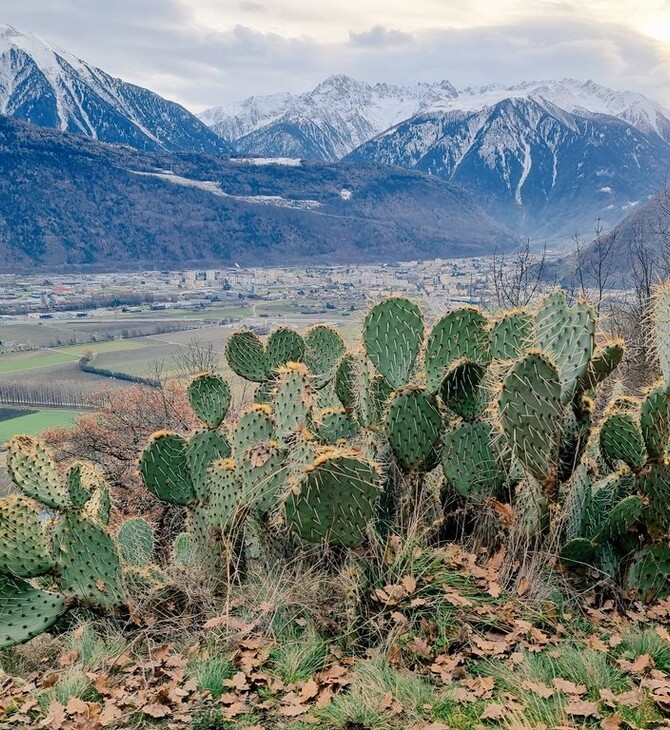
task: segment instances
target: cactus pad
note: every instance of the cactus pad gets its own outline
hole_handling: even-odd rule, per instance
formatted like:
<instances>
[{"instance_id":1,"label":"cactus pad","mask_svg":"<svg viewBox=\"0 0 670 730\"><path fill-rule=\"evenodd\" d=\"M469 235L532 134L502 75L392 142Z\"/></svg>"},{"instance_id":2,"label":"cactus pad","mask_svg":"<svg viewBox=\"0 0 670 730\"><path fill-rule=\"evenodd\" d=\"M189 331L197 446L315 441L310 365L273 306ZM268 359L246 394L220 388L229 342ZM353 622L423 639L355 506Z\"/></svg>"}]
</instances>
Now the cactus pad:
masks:
<instances>
[{"instance_id":1,"label":"cactus pad","mask_svg":"<svg viewBox=\"0 0 670 730\"><path fill-rule=\"evenodd\" d=\"M424 334L424 325L420 310L416 304L404 298L389 298L374 306L365 318L363 339L368 357L378 372L383 375L391 386L396 389L403 387L410 380L416 360L422 346Z\"/></svg>"},{"instance_id":2,"label":"cactus pad","mask_svg":"<svg viewBox=\"0 0 670 730\"><path fill-rule=\"evenodd\" d=\"M238 520L243 503L243 488L237 477L232 460L226 459L214 463L211 467L209 473L209 500L207 515L209 526L219 531L224 532L230 531Z\"/></svg>"},{"instance_id":3,"label":"cactus pad","mask_svg":"<svg viewBox=\"0 0 670 730\"><path fill-rule=\"evenodd\" d=\"M513 361L523 356L531 346L533 341L533 330L534 322L532 314L524 310L515 310L505 314L493 324L490 334L491 344L491 354L494 359L504 361Z\"/></svg>"},{"instance_id":4,"label":"cactus pad","mask_svg":"<svg viewBox=\"0 0 670 730\"><path fill-rule=\"evenodd\" d=\"M372 518L379 495L377 483L378 475L372 464L347 455L334 455L316 461L296 487L291 490L285 503L287 525L304 540L314 543L323 541L355 547L363 540L367 523Z\"/></svg>"},{"instance_id":5,"label":"cactus pad","mask_svg":"<svg viewBox=\"0 0 670 730\"><path fill-rule=\"evenodd\" d=\"M657 286L654 292L654 306L653 313L654 333L657 353L664 381L670 387L670 283L666 282Z\"/></svg>"},{"instance_id":6,"label":"cactus pad","mask_svg":"<svg viewBox=\"0 0 670 730\"><path fill-rule=\"evenodd\" d=\"M561 383L555 366L541 353L530 353L516 362L505 377L499 397L500 421L507 440L515 455L539 482L544 483L554 478L557 465L557 443L562 417L561 394Z\"/></svg>"},{"instance_id":7,"label":"cactus pad","mask_svg":"<svg viewBox=\"0 0 670 730\"><path fill-rule=\"evenodd\" d=\"M62 597L55 594L36 589L29 583L19 578L4 575L0 575L0 648L4 648L25 642L49 629L65 610L65 604Z\"/></svg>"},{"instance_id":8,"label":"cactus pad","mask_svg":"<svg viewBox=\"0 0 670 730\"><path fill-rule=\"evenodd\" d=\"M468 307L454 310L442 317L434 327L428 339L425 354L426 387L432 392L436 392L442 382L446 370L453 362L462 358L472 361L485 364L491 360L491 347L487 321L484 315L475 308Z\"/></svg>"},{"instance_id":9,"label":"cactus pad","mask_svg":"<svg viewBox=\"0 0 670 730\"><path fill-rule=\"evenodd\" d=\"M254 404L241 415L235 425L232 435L233 448L236 455L243 453L246 449L255 444L266 442L272 440L274 436L275 426L271 416L271 408L260 404Z\"/></svg>"},{"instance_id":10,"label":"cactus pad","mask_svg":"<svg viewBox=\"0 0 670 730\"><path fill-rule=\"evenodd\" d=\"M131 518L122 524L116 534L116 541L119 553L125 565L137 568L144 568L150 563L154 550L154 531L147 521L141 518Z\"/></svg>"},{"instance_id":11,"label":"cactus pad","mask_svg":"<svg viewBox=\"0 0 670 730\"><path fill-rule=\"evenodd\" d=\"M284 439L296 431L298 427L307 425L313 400L312 394L307 383L308 375L305 365L293 368L285 368L280 371L277 387L277 392L274 405L274 416L276 427L276 434L279 439Z\"/></svg>"},{"instance_id":12,"label":"cactus pad","mask_svg":"<svg viewBox=\"0 0 670 730\"><path fill-rule=\"evenodd\" d=\"M331 327L319 325L309 330L305 336L305 356L304 360L312 377L313 386L317 389L321 389L334 378L337 366L345 351L345 345L339 334Z\"/></svg>"},{"instance_id":13,"label":"cactus pad","mask_svg":"<svg viewBox=\"0 0 670 730\"><path fill-rule=\"evenodd\" d=\"M222 432L207 429L196 433L189 439L186 448L186 456L191 480L196 498L202 501L207 500L208 496L208 469L216 460L228 458L231 454L231 448Z\"/></svg>"},{"instance_id":14,"label":"cactus pad","mask_svg":"<svg viewBox=\"0 0 670 730\"><path fill-rule=\"evenodd\" d=\"M626 577L626 586L629 590L634 591L646 602L651 602L657 599L665 597L670 593L670 548L666 546L653 546L640 551L632 562Z\"/></svg>"},{"instance_id":15,"label":"cactus pad","mask_svg":"<svg viewBox=\"0 0 670 730\"><path fill-rule=\"evenodd\" d=\"M546 298L536 315L535 328L535 339L537 347L551 356L557 367L562 387L562 400L565 404L572 396L577 386L577 381L585 376L592 356L595 344L595 312L591 306L581 301L569 307L564 292L558 292Z\"/></svg>"},{"instance_id":16,"label":"cactus pad","mask_svg":"<svg viewBox=\"0 0 670 730\"><path fill-rule=\"evenodd\" d=\"M605 519L600 530L594 539L596 543L614 542L624 536L641 519L645 506L643 501L638 495L630 495L619 502L610 510Z\"/></svg>"},{"instance_id":17,"label":"cactus pad","mask_svg":"<svg viewBox=\"0 0 670 730\"><path fill-rule=\"evenodd\" d=\"M161 500L170 504L183 505L188 505L196 499L196 495L192 481L187 456L187 442L177 434L166 432L158 432L151 437L140 458L140 471L146 487Z\"/></svg>"},{"instance_id":18,"label":"cactus pad","mask_svg":"<svg viewBox=\"0 0 670 730\"><path fill-rule=\"evenodd\" d=\"M68 513L55 529L53 537L53 550L63 591L73 595L86 605L104 607L111 607L123 603L123 595L121 585L121 572L119 558L113 541L103 529L94 523L73 513Z\"/></svg>"},{"instance_id":19,"label":"cactus pad","mask_svg":"<svg viewBox=\"0 0 670 730\"><path fill-rule=\"evenodd\" d=\"M264 346L260 339L251 331L241 331L233 334L227 342L225 351L228 364L236 374L248 380L256 382L263 382L268 379L268 365Z\"/></svg>"},{"instance_id":20,"label":"cactus pad","mask_svg":"<svg viewBox=\"0 0 670 730\"><path fill-rule=\"evenodd\" d=\"M65 486L58 473L49 453L39 441L29 436L18 435L14 437L6 444L7 452L7 469L15 485L28 496L55 510L63 510L70 507L70 500Z\"/></svg>"},{"instance_id":21,"label":"cactus pad","mask_svg":"<svg viewBox=\"0 0 670 730\"><path fill-rule=\"evenodd\" d=\"M305 343L298 333L291 329L282 327L275 330L269 337L267 342L266 353L267 373L268 377L275 373L278 369L290 362L302 362L305 350Z\"/></svg>"},{"instance_id":22,"label":"cactus pad","mask_svg":"<svg viewBox=\"0 0 670 730\"><path fill-rule=\"evenodd\" d=\"M650 457L654 459L662 459L666 454L670 445L670 387L664 384L654 388L648 393L641 406L640 419L640 424L647 451Z\"/></svg>"},{"instance_id":23,"label":"cactus pad","mask_svg":"<svg viewBox=\"0 0 670 730\"><path fill-rule=\"evenodd\" d=\"M191 407L197 416L211 429L217 429L225 418L231 403L231 392L228 383L218 375L208 373L204 373L195 377L188 386L188 396Z\"/></svg>"},{"instance_id":24,"label":"cactus pad","mask_svg":"<svg viewBox=\"0 0 670 730\"><path fill-rule=\"evenodd\" d=\"M618 366L621 362L625 353L624 345L622 341L612 341L596 349L590 362L585 375L581 383L581 388L585 390L589 390L595 387L609 376Z\"/></svg>"},{"instance_id":25,"label":"cactus pad","mask_svg":"<svg viewBox=\"0 0 670 730\"><path fill-rule=\"evenodd\" d=\"M0 500L0 574L9 574L23 578L29 578L46 574L53 569L54 563L48 552L37 511L33 501L21 495L12 495Z\"/></svg>"},{"instance_id":26,"label":"cactus pad","mask_svg":"<svg viewBox=\"0 0 670 730\"><path fill-rule=\"evenodd\" d=\"M351 440L357 435L358 431L357 425L353 418L343 409L325 409L319 416L317 420L317 433L321 442L327 445L334 445L341 440Z\"/></svg>"},{"instance_id":27,"label":"cactus pad","mask_svg":"<svg viewBox=\"0 0 670 730\"><path fill-rule=\"evenodd\" d=\"M445 434L442 456L442 467L446 479L456 492L471 499L475 502L480 502L488 498L499 496L506 478L506 471L504 461L497 445L499 437L491 425L479 421L473 423L465 422Z\"/></svg>"},{"instance_id":28,"label":"cactus pad","mask_svg":"<svg viewBox=\"0 0 670 730\"><path fill-rule=\"evenodd\" d=\"M286 474L282 468L283 462L283 454L275 442L255 444L245 451L238 467L238 476L242 485L244 499L253 505L256 511L263 515L271 511L275 506L284 484Z\"/></svg>"},{"instance_id":29,"label":"cactus pad","mask_svg":"<svg viewBox=\"0 0 670 730\"><path fill-rule=\"evenodd\" d=\"M71 505L76 509L81 509L88 501L92 497L91 479L87 477L87 470L92 469L87 465L80 462L71 465L68 471L67 478L67 489Z\"/></svg>"},{"instance_id":30,"label":"cactus pad","mask_svg":"<svg viewBox=\"0 0 670 730\"><path fill-rule=\"evenodd\" d=\"M105 526L109 524L111 513L111 501L108 487L103 481L93 492L92 496L82 510L82 515Z\"/></svg>"},{"instance_id":31,"label":"cactus pad","mask_svg":"<svg viewBox=\"0 0 670 730\"><path fill-rule=\"evenodd\" d=\"M647 512L647 521L657 525L666 532L670 531L670 463L667 461L651 464L649 468L639 479L640 491L649 498L650 506Z\"/></svg>"},{"instance_id":32,"label":"cactus pad","mask_svg":"<svg viewBox=\"0 0 670 730\"><path fill-rule=\"evenodd\" d=\"M621 410L612 409L600 429L600 446L603 454L608 461L613 464L619 461L623 461L634 470L639 470L644 464L646 460L646 450L641 430L637 420L632 413Z\"/></svg>"},{"instance_id":33,"label":"cactus pad","mask_svg":"<svg viewBox=\"0 0 670 730\"><path fill-rule=\"evenodd\" d=\"M559 554L559 558L562 562L571 567L580 566L589 566L593 565L596 553L596 547L591 541L585 538L575 538L563 546Z\"/></svg>"},{"instance_id":34,"label":"cactus pad","mask_svg":"<svg viewBox=\"0 0 670 730\"><path fill-rule=\"evenodd\" d=\"M488 404L488 393L481 384L486 373L486 366L479 363L461 359L453 362L448 368L441 385L440 392L442 400L447 407L466 421L474 421L484 411Z\"/></svg>"},{"instance_id":35,"label":"cactus pad","mask_svg":"<svg viewBox=\"0 0 670 730\"><path fill-rule=\"evenodd\" d=\"M442 418L435 397L418 387L409 387L395 393L388 410L386 428L387 434L391 448L402 469L409 471L432 468L437 461L442 425Z\"/></svg>"}]
</instances>

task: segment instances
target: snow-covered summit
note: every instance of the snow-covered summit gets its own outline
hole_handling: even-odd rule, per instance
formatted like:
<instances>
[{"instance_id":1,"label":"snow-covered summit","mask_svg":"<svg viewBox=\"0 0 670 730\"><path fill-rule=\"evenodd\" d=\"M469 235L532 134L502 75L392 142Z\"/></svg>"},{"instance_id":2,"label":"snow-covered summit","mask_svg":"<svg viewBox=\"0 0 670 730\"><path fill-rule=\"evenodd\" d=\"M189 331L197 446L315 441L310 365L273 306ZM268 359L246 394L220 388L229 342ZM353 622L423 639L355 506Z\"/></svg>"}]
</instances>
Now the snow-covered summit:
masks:
<instances>
[{"instance_id":1,"label":"snow-covered summit","mask_svg":"<svg viewBox=\"0 0 670 730\"><path fill-rule=\"evenodd\" d=\"M194 150L214 153L226 151L228 146L195 117L182 107L140 87L124 82L81 60L69 52L51 44L32 34L21 33L9 25L0 25L0 113L40 125L87 136L104 142L123 143L143 149Z\"/></svg>"},{"instance_id":2,"label":"snow-covered summit","mask_svg":"<svg viewBox=\"0 0 670 730\"><path fill-rule=\"evenodd\" d=\"M346 154L359 145L403 120L441 101L455 97L457 92L449 82L423 83L404 87L383 83L369 84L341 74L329 77L312 90L301 94L281 93L251 97L242 101L209 109L201 114L200 118L227 141L239 141L238 148L242 151L262 151L264 145L284 144L282 153L292 154L309 152L307 146L319 147L326 159L336 159ZM265 139L267 132L273 139Z\"/></svg>"},{"instance_id":3,"label":"snow-covered summit","mask_svg":"<svg viewBox=\"0 0 670 730\"><path fill-rule=\"evenodd\" d=\"M338 158L380 134L417 115L450 112L472 113L491 108L506 99L531 100L550 109L552 114L558 110L583 116L606 115L623 119L641 131L655 133L670 144L670 110L638 93L616 91L594 82L571 79L528 81L513 85L494 84L458 90L448 81L400 86L384 83L369 84L341 74L329 77L312 90L301 94L283 93L251 97L245 100L207 110L199 117L226 140L233 143L243 152L263 155L316 156L331 159Z\"/></svg>"}]
</instances>

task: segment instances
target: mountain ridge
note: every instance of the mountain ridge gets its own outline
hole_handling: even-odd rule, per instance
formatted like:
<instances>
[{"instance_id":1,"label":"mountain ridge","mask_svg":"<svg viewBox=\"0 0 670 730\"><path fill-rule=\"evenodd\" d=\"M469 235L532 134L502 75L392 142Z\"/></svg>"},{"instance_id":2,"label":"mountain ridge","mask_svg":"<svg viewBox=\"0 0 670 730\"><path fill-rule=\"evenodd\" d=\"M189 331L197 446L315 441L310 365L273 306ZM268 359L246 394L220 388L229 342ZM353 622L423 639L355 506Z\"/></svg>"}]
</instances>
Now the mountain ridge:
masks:
<instances>
[{"instance_id":1,"label":"mountain ridge","mask_svg":"<svg viewBox=\"0 0 670 730\"><path fill-rule=\"evenodd\" d=\"M0 268L9 271L79 267L104 270L214 265L284 265L314 263L352 263L475 256L518 245L518 238L489 217L469 195L456 186L417 172L369 164L248 160L191 153L142 152L127 146L111 145L0 116Z\"/></svg>"},{"instance_id":2,"label":"mountain ridge","mask_svg":"<svg viewBox=\"0 0 670 730\"><path fill-rule=\"evenodd\" d=\"M21 33L11 26L0 24L0 113L41 126L78 134L105 142L131 145L141 150L198 151L213 154L229 154L232 148L185 108L148 90L113 77L102 70L83 61L67 51L51 45L34 35Z\"/></svg>"}]
</instances>

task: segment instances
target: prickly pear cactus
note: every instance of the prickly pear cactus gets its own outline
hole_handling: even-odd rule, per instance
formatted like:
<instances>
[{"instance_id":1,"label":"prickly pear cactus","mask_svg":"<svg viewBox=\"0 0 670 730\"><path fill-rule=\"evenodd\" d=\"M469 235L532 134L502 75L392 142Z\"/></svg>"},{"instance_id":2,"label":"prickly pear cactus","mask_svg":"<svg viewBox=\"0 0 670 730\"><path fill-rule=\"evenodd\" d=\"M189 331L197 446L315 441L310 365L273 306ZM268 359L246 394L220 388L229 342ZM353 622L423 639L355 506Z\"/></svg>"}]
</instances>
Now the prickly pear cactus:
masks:
<instances>
[{"instance_id":1,"label":"prickly pear cactus","mask_svg":"<svg viewBox=\"0 0 670 730\"><path fill-rule=\"evenodd\" d=\"M246 506L244 486L237 476L234 461L230 459L224 459L214 463L209 470L209 499L207 511L207 517L210 527L222 533L229 533L243 516L243 511Z\"/></svg>"},{"instance_id":2,"label":"prickly pear cactus","mask_svg":"<svg viewBox=\"0 0 670 730\"><path fill-rule=\"evenodd\" d=\"M154 531L147 521L141 518L131 518L122 524L116 534L116 542L120 556L125 565L143 569L150 563L154 550Z\"/></svg>"},{"instance_id":3,"label":"prickly pear cactus","mask_svg":"<svg viewBox=\"0 0 670 730\"><path fill-rule=\"evenodd\" d=\"M363 340L368 357L376 369L394 389L402 388L411 378L424 339L424 325L420 310L416 304L404 298L389 298L374 306L367 315L364 323Z\"/></svg>"},{"instance_id":4,"label":"prickly pear cactus","mask_svg":"<svg viewBox=\"0 0 670 730\"><path fill-rule=\"evenodd\" d=\"M622 461L636 471L642 468L646 460L647 456L643 436L635 413L627 412L621 408L613 407L610 411L600 430L600 446L604 456L610 463L614 464L618 461Z\"/></svg>"},{"instance_id":5,"label":"prickly pear cactus","mask_svg":"<svg viewBox=\"0 0 670 730\"><path fill-rule=\"evenodd\" d=\"M266 351L266 357L268 372L268 377L275 373L280 368L291 362L302 362L305 351L305 343L302 338L293 330L286 328L279 328L269 335Z\"/></svg>"},{"instance_id":6,"label":"prickly pear cactus","mask_svg":"<svg viewBox=\"0 0 670 730\"><path fill-rule=\"evenodd\" d=\"M231 392L228 383L217 375L209 373L202 373L194 378L188 386L188 396L191 407L197 416L211 429L217 429L223 421L228 411L231 401Z\"/></svg>"},{"instance_id":7,"label":"prickly pear cactus","mask_svg":"<svg viewBox=\"0 0 670 730\"><path fill-rule=\"evenodd\" d=\"M647 452L651 458L656 460L664 458L670 446L670 387L664 383L651 389L641 404L640 419L640 425Z\"/></svg>"},{"instance_id":8,"label":"prickly pear cactus","mask_svg":"<svg viewBox=\"0 0 670 730\"><path fill-rule=\"evenodd\" d=\"M531 352L513 365L503 382L498 401L501 426L513 453L536 480L543 484L552 484L556 473L558 456L558 438L563 410L561 400L561 381L556 368L544 354Z\"/></svg>"},{"instance_id":9,"label":"prickly pear cactus","mask_svg":"<svg viewBox=\"0 0 670 730\"><path fill-rule=\"evenodd\" d=\"M196 498L203 501L208 499L208 470L215 461L228 458L231 454L231 448L225 436L220 432L207 429L196 433L189 438L185 450L187 463L193 488Z\"/></svg>"},{"instance_id":10,"label":"prickly pear cactus","mask_svg":"<svg viewBox=\"0 0 670 730\"><path fill-rule=\"evenodd\" d=\"M350 441L356 437L359 429L354 419L343 408L337 409L330 408L323 411L319 414L316 420L316 428L317 434L321 442L326 445L335 445L339 442L344 441Z\"/></svg>"},{"instance_id":11,"label":"prickly pear cactus","mask_svg":"<svg viewBox=\"0 0 670 730\"><path fill-rule=\"evenodd\" d=\"M448 408L466 421L473 421L479 417L487 407L489 394L483 386L483 381L488 369L484 365L464 359L453 361L447 370L440 388L440 394L443 402Z\"/></svg>"},{"instance_id":12,"label":"prickly pear cactus","mask_svg":"<svg viewBox=\"0 0 670 730\"><path fill-rule=\"evenodd\" d=\"M20 435L14 437L6 444L7 452L7 468L11 478L24 494L49 507L56 510L68 509L71 505L70 499L66 486L61 479L49 453L36 438Z\"/></svg>"},{"instance_id":13,"label":"prickly pear cactus","mask_svg":"<svg viewBox=\"0 0 670 730\"><path fill-rule=\"evenodd\" d=\"M583 390L590 390L594 388L614 372L623 359L625 352L624 341L616 340L606 344L601 347L596 348L590 361L585 375L583 379L577 386Z\"/></svg>"},{"instance_id":14,"label":"prickly pear cactus","mask_svg":"<svg viewBox=\"0 0 670 730\"><path fill-rule=\"evenodd\" d=\"M305 365L294 365L281 369L278 376L277 393L274 402L274 418L276 426L276 434L279 439L285 439L295 432L299 427L307 426L309 422L313 398L308 381L309 376Z\"/></svg>"},{"instance_id":15,"label":"prickly pear cactus","mask_svg":"<svg viewBox=\"0 0 670 730\"><path fill-rule=\"evenodd\" d=\"M68 513L56 527L53 536L53 553L57 562L60 585L64 592L73 596L85 605L104 607L112 607L120 605L125 601L121 584L121 568L115 544L107 533L98 525L74 513Z\"/></svg>"},{"instance_id":16,"label":"prickly pear cactus","mask_svg":"<svg viewBox=\"0 0 670 730\"><path fill-rule=\"evenodd\" d=\"M541 351L548 353L556 365L560 377L562 390L562 402L566 403L573 397L578 381L586 375L595 345L595 312L591 306L581 301L568 307L565 292L558 292L546 298L536 315L535 330L535 343Z\"/></svg>"},{"instance_id":17,"label":"prickly pear cactus","mask_svg":"<svg viewBox=\"0 0 670 730\"><path fill-rule=\"evenodd\" d=\"M195 501L197 496L192 482L187 453L187 443L185 439L177 434L169 432L157 432L151 437L140 458L140 471L146 487L151 492L162 501L172 504L181 505L187 505Z\"/></svg>"},{"instance_id":18,"label":"prickly pear cactus","mask_svg":"<svg viewBox=\"0 0 670 730\"><path fill-rule=\"evenodd\" d=\"M454 429L447 432L444 437L444 446L442 454L442 465L445 478L455 491L477 503L492 497L499 497L507 476L506 461L500 450L500 436L490 424L480 421L464 422Z\"/></svg>"},{"instance_id":19,"label":"prickly pear cactus","mask_svg":"<svg viewBox=\"0 0 670 730\"><path fill-rule=\"evenodd\" d=\"M427 342L425 356L426 385L431 392L436 392L442 383L446 370L453 362L464 358L470 361L485 364L491 360L491 344L487 321L484 315L475 308L468 307L454 310L445 315L433 328Z\"/></svg>"},{"instance_id":20,"label":"prickly pear cactus","mask_svg":"<svg viewBox=\"0 0 670 730\"><path fill-rule=\"evenodd\" d=\"M423 389L416 386L410 386L395 393L388 410L386 426L386 431L391 448L401 468L406 471L430 470L438 463L442 425L442 418L436 398Z\"/></svg>"},{"instance_id":21,"label":"prickly pear cactus","mask_svg":"<svg viewBox=\"0 0 670 730\"><path fill-rule=\"evenodd\" d=\"M534 322L533 315L528 311L520 309L505 313L497 319L491 328L490 336L491 346L491 354L493 359L503 361L514 361L526 354L533 344L533 334Z\"/></svg>"},{"instance_id":22,"label":"prickly pear cactus","mask_svg":"<svg viewBox=\"0 0 670 730\"><path fill-rule=\"evenodd\" d=\"M305 354L304 361L307 366L312 378L312 384L315 389L319 390L323 388L334 379L336 370L339 362L345 353L345 345L339 334L331 327L320 325L309 330L305 336Z\"/></svg>"},{"instance_id":23,"label":"prickly pear cactus","mask_svg":"<svg viewBox=\"0 0 670 730\"><path fill-rule=\"evenodd\" d=\"M241 414L233 430L232 437L232 443L235 454L241 454L248 448L253 445L270 441L275 437L275 426L272 416L272 410L270 406L265 404L253 404Z\"/></svg>"},{"instance_id":24,"label":"prickly pear cactus","mask_svg":"<svg viewBox=\"0 0 670 730\"><path fill-rule=\"evenodd\" d=\"M285 503L286 524L305 541L316 543L324 541L355 548L364 538L367 523L372 519L379 496L378 473L373 465L345 452L334 452L330 455L317 459L297 485L291 489Z\"/></svg>"},{"instance_id":25,"label":"prickly pear cactus","mask_svg":"<svg viewBox=\"0 0 670 730\"><path fill-rule=\"evenodd\" d=\"M233 334L227 342L225 351L228 364L236 374L247 380L261 383L267 380L269 369L264 346L260 339L252 331L241 331Z\"/></svg>"},{"instance_id":26,"label":"prickly pear cactus","mask_svg":"<svg viewBox=\"0 0 670 730\"><path fill-rule=\"evenodd\" d=\"M7 575L0 575L0 648L4 648L25 642L49 629L66 609L65 601L61 596L35 588L28 582L20 578Z\"/></svg>"},{"instance_id":27,"label":"prickly pear cactus","mask_svg":"<svg viewBox=\"0 0 670 730\"><path fill-rule=\"evenodd\" d=\"M36 505L33 501L21 495L12 495L0 501L0 574L17 576L23 578L30 578L50 573L54 567L54 562L48 551Z\"/></svg>"}]
</instances>

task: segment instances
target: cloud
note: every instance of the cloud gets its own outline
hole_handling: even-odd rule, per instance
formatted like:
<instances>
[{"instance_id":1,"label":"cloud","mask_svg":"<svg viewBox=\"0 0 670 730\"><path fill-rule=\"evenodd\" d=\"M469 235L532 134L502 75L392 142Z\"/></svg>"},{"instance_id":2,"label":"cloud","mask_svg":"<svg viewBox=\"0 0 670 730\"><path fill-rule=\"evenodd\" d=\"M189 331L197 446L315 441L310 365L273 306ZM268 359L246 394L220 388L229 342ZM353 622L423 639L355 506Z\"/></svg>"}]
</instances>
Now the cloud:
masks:
<instances>
[{"instance_id":1,"label":"cloud","mask_svg":"<svg viewBox=\"0 0 670 730\"><path fill-rule=\"evenodd\" d=\"M234 17L245 16L246 23L223 28L203 20L202 9L209 0L115 0L114 4L92 3L88 0L23 0L6 13L3 19L23 31L32 31L117 76L152 89L195 110L256 94L308 90L332 73L346 73L362 80L406 84L447 79L458 87L498 82L503 83L566 77L589 78L617 89L638 90L670 107L670 47L627 26L580 17L572 3L550 3L553 12L547 17L535 12L542 0L529 0L525 17L521 5L505 21L477 27L439 27L411 30L399 25L371 24L367 29L353 28L332 40L317 39L318 33L289 34L250 23L255 14L269 27L279 17L282 3L232 0L216 1ZM441 4L435 0L414 0L423 13ZM294 0L291 12L299 16L303 1ZM479 9L474 0L468 4L468 13Z\"/></svg>"}]
</instances>

